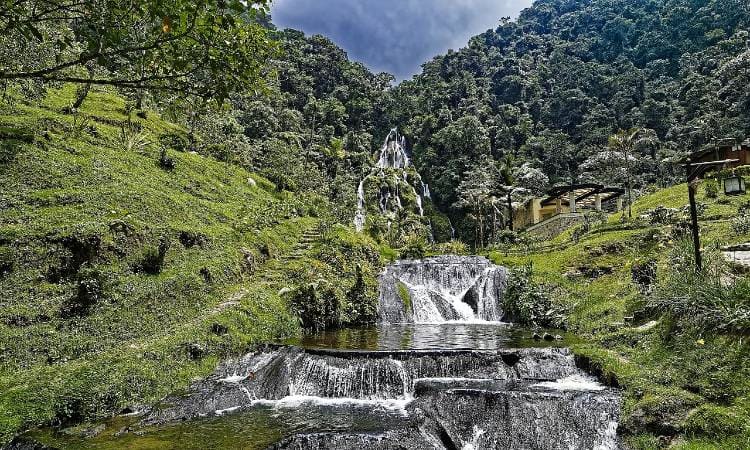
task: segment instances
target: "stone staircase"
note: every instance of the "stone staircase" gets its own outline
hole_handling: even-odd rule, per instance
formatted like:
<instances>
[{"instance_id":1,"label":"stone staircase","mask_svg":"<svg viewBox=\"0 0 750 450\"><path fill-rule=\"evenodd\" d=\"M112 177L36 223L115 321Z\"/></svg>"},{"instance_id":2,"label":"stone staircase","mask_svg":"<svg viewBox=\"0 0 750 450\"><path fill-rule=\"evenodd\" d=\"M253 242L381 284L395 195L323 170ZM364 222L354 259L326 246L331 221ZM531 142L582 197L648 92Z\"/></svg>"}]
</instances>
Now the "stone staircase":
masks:
<instances>
[{"instance_id":1,"label":"stone staircase","mask_svg":"<svg viewBox=\"0 0 750 450\"><path fill-rule=\"evenodd\" d=\"M301 259L312 247L315 243L321 239L322 235L322 230L319 224L304 231L301 238L292 249L290 253L284 255L279 258L283 261L289 261Z\"/></svg>"}]
</instances>

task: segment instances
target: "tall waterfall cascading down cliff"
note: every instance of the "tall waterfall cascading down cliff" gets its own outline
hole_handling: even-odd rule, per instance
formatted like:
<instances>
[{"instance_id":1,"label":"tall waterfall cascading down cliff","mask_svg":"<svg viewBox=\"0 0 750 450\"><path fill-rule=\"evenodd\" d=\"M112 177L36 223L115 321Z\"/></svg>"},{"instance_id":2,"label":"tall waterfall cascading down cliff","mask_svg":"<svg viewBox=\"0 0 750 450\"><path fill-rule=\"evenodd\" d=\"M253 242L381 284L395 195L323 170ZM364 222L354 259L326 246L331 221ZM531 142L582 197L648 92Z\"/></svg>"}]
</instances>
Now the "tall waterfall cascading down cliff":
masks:
<instances>
[{"instance_id":1,"label":"tall waterfall cascading down cliff","mask_svg":"<svg viewBox=\"0 0 750 450\"><path fill-rule=\"evenodd\" d=\"M331 347L272 345L238 359L223 362L211 376L194 384L187 395L170 398L141 421L144 426L201 420L205 417L239 414L259 408L271 408L278 419L288 421L288 431L271 449L474 449L568 450L573 449L612 450L621 449L617 435L620 405L619 391L602 385L577 367L575 356L566 348L504 348L486 349L437 347L426 349L405 348L357 349ZM395 331L403 321L414 327L445 327L446 331L462 327L503 327L502 297L506 282L506 270L481 257L442 256L416 261L400 261L388 266L380 277L380 304L381 328Z\"/></svg>"},{"instance_id":2,"label":"tall waterfall cascading down cliff","mask_svg":"<svg viewBox=\"0 0 750 450\"><path fill-rule=\"evenodd\" d=\"M400 135L395 127L389 132L379 152L377 161L368 174L360 181L357 191L357 208L354 220L356 230L362 232L368 219L366 183L373 182L381 182L378 192L378 209L379 213L388 217L390 222L395 211L402 210L404 206L400 187L407 187L414 200L414 210L421 218L424 214L423 198L430 198L429 186L422 182L421 177L411 167L411 163L406 151L406 139ZM410 175L414 180L409 180ZM419 186L421 193L417 191Z\"/></svg>"}]
</instances>

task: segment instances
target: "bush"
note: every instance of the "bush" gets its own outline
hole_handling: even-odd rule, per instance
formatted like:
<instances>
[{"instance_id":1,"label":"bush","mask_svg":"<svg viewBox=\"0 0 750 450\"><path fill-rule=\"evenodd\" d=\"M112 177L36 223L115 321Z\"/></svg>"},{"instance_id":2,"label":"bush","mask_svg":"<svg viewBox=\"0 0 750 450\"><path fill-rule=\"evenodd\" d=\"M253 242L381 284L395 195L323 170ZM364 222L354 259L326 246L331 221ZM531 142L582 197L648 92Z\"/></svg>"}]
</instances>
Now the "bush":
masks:
<instances>
[{"instance_id":1,"label":"bush","mask_svg":"<svg viewBox=\"0 0 750 450\"><path fill-rule=\"evenodd\" d=\"M718 197L719 191L718 185L714 182L708 181L705 186L705 195L706 197L711 199L715 199Z\"/></svg>"},{"instance_id":2,"label":"bush","mask_svg":"<svg viewBox=\"0 0 750 450\"><path fill-rule=\"evenodd\" d=\"M378 297L372 294L371 296L360 265L356 269L356 278L354 283L351 288L347 291L346 296L347 305L345 313L346 317L346 323L352 325L363 325L375 323L377 316L377 307Z\"/></svg>"},{"instance_id":3,"label":"bush","mask_svg":"<svg viewBox=\"0 0 750 450\"><path fill-rule=\"evenodd\" d=\"M400 251L400 259L421 259L425 257L426 253L426 249L424 241L420 239L410 239L408 242L406 247Z\"/></svg>"},{"instance_id":4,"label":"bush","mask_svg":"<svg viewBox=\"0 0 750 450\"><path fill-rule=\"evenodd\" d=\"M165 170L170 171L174 170L176 166L174 159L168 156L166 148L163 148L160 153L159 167Z\"/></svg>"},{"instance_id":5,"label":"bush","mask_svg":"<svg viewBox=\"0 0 750 450\"><path fill-rule=\"evenodd\" d=\"M303 284L294 289L291 293L291 309L299 319L302 327L306 329L320 330L340 325L340 319L339 315L340 307L339 293L326 281L321 279L315 282Z\"/></svg>"},{"instance_id":6,"label":"bush","mask_svg":"<svg viewBox=\"0 0 750 450\"><path fill-rule=\"evenodd\" d=\"M535 283L531 280L532 272L531 266L509 270L505 294L503 300L503 306L506 317L505 319L520 324L556 328L565 328L565 313L563 309L553 303L548 289L541 285Z\"/></svg>"},{"instance_id":7,"label":"bush","mask_svg":"<svg viewBox=\"0 0 750 450\"><path fill-rule=\"evenodd\" d=\"M177 151L183 152L187 150L190 145L190 141L188 137L185 133L167 133L159 137L159 141L163 147L173 149Z\"/></svg>"},{"instance_id":8,"label":"bush","mask_svg":"<svg viewBox=\"0 0 750 450\"><path fill-rule=\"evenodd\" d=\"M63 318L78 317L84 316L88 314L93 306L95 306L104 295L104 283L102 275L98 270L84 266L78 273L77 286L76 294L63 304L60 313Z\"/></svg>"},{"instance_id":9,"label":"bush","mask_svg":"<svg viewBox=\"0 0 750 450\"><path fill-rule=\"evenodd\" d=\"M163 268L165 257L170 245L168 238L162 236L157 247L150 246L145 249L142 256L141 261L136 268L136 272L142 272L153 275L160 274Z\"/></svg>"},{"instance_id":10,"label":"bush","mask_svg":"<svg viewBox=\"0 0 750 450\"><path fill-rule=\"evenodd\" d=\"M731 219L730 225L733 233L738 236L750 234L750 214L744 214L735 217Z\"/></svg>"},{"instance_id":11,"label":"bush","mask_svg":"<svg viewBox=\"0 0 750 450\"><path fill-rule=\"evenodd\" d=\"M434 249L434 253L438 254L467 255L469 251L467 245L463 242L459 240L453 240L449 242L446 242L435 245Z\"/></svg>"}]
</instances>

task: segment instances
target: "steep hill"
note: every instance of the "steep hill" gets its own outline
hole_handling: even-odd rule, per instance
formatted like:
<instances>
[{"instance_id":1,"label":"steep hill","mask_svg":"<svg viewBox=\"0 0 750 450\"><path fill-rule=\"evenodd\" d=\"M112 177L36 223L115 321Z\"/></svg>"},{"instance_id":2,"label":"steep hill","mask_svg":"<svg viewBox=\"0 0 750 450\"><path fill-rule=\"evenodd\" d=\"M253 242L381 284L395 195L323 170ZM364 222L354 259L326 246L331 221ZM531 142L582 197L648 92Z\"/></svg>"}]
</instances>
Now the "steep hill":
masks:
<instances>
[{"instance_id":1,"label":"steep hill","mask_svg":"<svg viewBox=\"0 0 750 450\"><path fill-rule=\"evenodd\" d=\"M619 130L640 127L653 130L653 139L634 153L629 172L639 190L652 183L670 183L676 180L673 166L663 163L664 158L696 150L718 138L743 139L750 134L749 100L746 87L750 74L750 54L748 47L750 16L746 7L734 0L540 0L522 12L517 21L502 20L499 27L472 38L467 47L437 57L424 64L422 73L393 89L392 116L412 144L415 164L432 188L436 201L445 212L451 210L457 230L468 239L472 225L460 208L455 208L461 178L481 160L484 166L512 156L516 168L525 163L542 170L553 184L573 180L623 184L627 173L601 157L610 136Z\"/></svg>"},{"instance_id":2,"label":"steep hill","mask_svg":"<svg viewBox=\"0 0 750 450\"><path fill-rule=\"evenodd\" d=\"M373 321L375 279L380 256L374 243L350 229L333 224L327 199L314 195L295 195L244 169L186 150L186 131L151 112L139 116L127 112L126 100L108 91L92 90L82 109L74 114L64 112L75 96L75 87L64 87L35 100L8 99L0 114L0 292L0 443L25 426L49 422L72 422L102 416L152 401L210 371L222 356L298 332L301 325L309 327Z\"/></svg>"}]
</instances>

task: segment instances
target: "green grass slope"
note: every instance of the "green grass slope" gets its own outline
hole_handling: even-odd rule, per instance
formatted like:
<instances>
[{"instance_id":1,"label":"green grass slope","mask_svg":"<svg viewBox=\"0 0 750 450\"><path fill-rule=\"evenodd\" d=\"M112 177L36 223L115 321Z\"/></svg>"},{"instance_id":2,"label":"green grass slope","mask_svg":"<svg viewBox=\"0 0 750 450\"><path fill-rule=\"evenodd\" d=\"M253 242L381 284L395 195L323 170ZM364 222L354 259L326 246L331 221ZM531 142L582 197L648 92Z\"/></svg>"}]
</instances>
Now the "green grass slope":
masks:
<instances>
[{"instance_id":1,"label":"green grass slope","mask_svg":"<svg viewBox=\"0 0 750 450\"><path fill-rule=\"evenodd\" d=\"M574 349L594 370L625 390L622 427L630 447L639 449L670 448L689 449L731 449L750 448L750 345L745 331L723 331L689 323L687 319L651 311L647 307L656 293L643 291L633 280L633 267L652 261L656 262L657 290L675 286L675 297L702 293L698 283L673 284L691 270L691 246L675 237L671 225L653 225L641 220L622 223L619 215L614 215L608 223L596 226L575 241L572 231L557 238L553 247L531 253L493 252L490 256L497 263L513 266L532 264L535 281L556 287L557 300L569 310L568 325L584 339ZM716 250L723 245L750 241L750 235L735 233L730 224L739 207L750 200L750 196L709 198L705 195L705 181L697 199L705 206L700 225L707 266L720 268L723 263ZM655 207L682 208L687 204L687 186L681 185L657 191L638 200L633 207L635 217ZM747 274L726 272L724 283L747 288ZM744 312L750 299L736 288L732 292L737 302L744 302Z\"/></svg>"},{"instance_id":2,"label":"green grass slope","mask_svg":"<svg viewBox=\"0 0 750 450\"><path fill-rule=\"evenodd\" d=\"M368 239L355 236L349 228L324 226L325 211L310 210L306 205L322 203L276 190L271 183L240 168L182 150L183 130L151 113L144 118L126 115L124 99L106 91L93 91L77 114L64 113L76 93L72 88L53 91L39 101L4 104L0 110L0 368L0 445L25 427L51 422L70 423L104 416L157 399L213 369L220 358L243 351L255 345L299 332L300 324L280 290L296 280L289 275L305 263L283 264L280 259L293 253L315 263L321 271L336 272L332 278L343 291L362 279L359 296L351 294L342 314L364 320L357 311L372 298L375 268L380 263L376 247ZM351 261L364 254L371 256L358 266ZM162 148L172 163L160 164ZM300 243L305 235L320 242Z\"/></svg>"}]
</instances>

